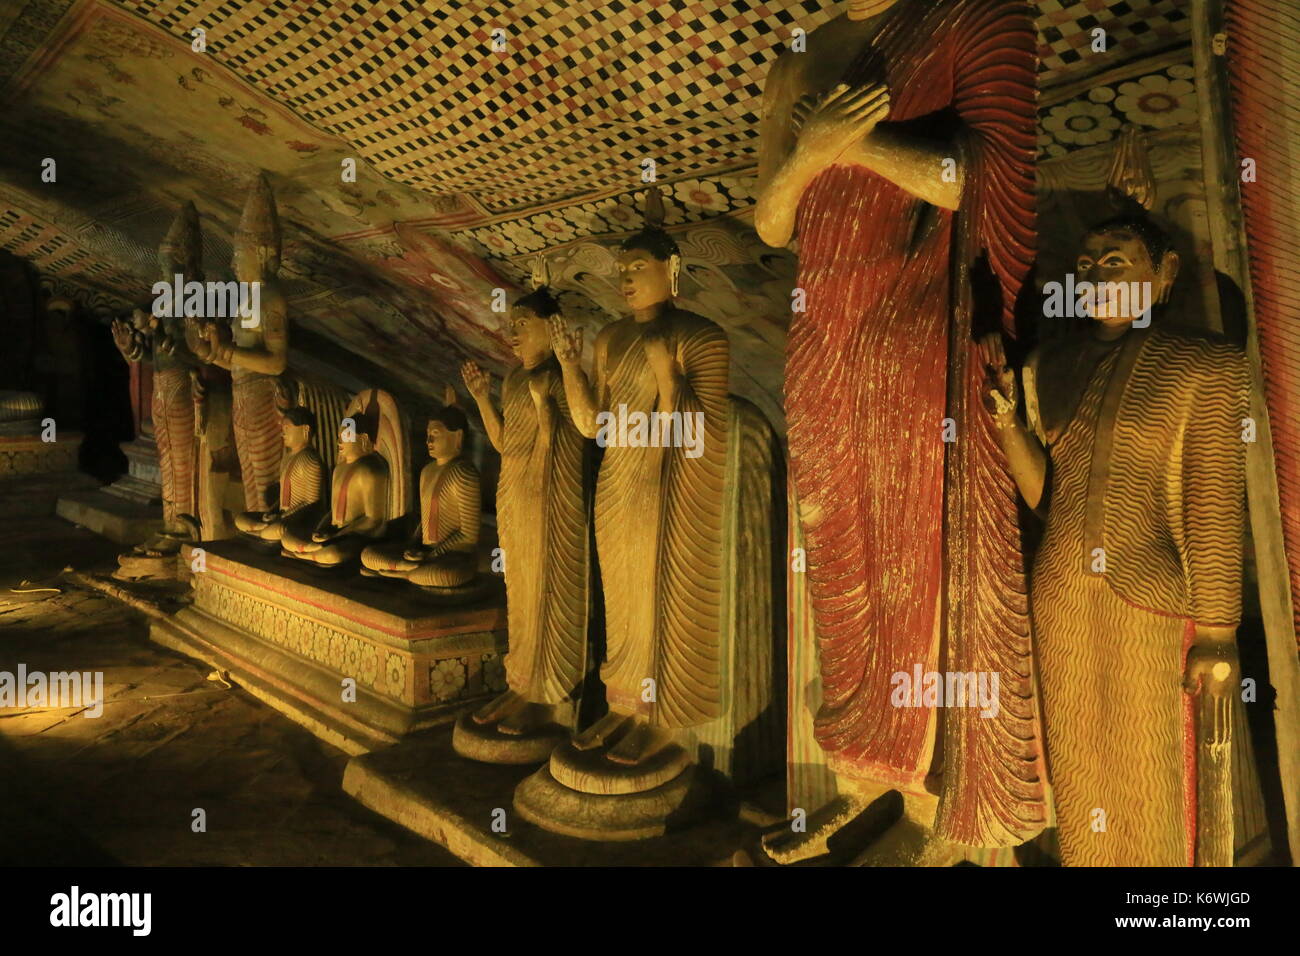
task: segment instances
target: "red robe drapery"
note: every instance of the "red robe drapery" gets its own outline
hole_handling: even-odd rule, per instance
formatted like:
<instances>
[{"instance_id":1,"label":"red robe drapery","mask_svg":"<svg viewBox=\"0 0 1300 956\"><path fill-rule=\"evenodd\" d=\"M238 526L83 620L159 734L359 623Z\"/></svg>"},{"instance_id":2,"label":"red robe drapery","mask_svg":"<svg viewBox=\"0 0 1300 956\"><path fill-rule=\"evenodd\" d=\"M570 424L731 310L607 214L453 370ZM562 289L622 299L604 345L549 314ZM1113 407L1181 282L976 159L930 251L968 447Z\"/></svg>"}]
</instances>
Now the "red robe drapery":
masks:
<instances>
[{"instance_id":1,"label":"red robe drapery","mask_svg":"<svg viewBox=\"0 0 1300 956\"><path fill-rule=\"evenodd\" d=\"M1293 185L1300 170L1293 132L1300 118L1295 92L1300 89L1300 22L1293 0L1259 0L1227 4L1225 15L1230 38L1227 50L1237 156L1256 160L1258 182L1240 186L1240 197L1248 236L1251 288L1276 469L1284 544L1289 566L1295 630L1300 639L1300 325L1295 318L1300 309L1300 270L1295 253L1300 244L1300 200Z\"/></svg>"},{"instance_id":2,"label":"red robe drapery","mask_svg":"<svg viewBox=\"0 0 1300 956\"><path fill-rule=\"evenodd\" d=\"M936 715L934 708L893 706L893 674L924 670L999 673L999 714L983 718L976 707L943 712L944 783L938 828L954 842L988 846L1017 844L1041 828L1043 815L1038 732L1034 709L1024 574L1016 522L1015 491L978 398L983 369L972 353L969 272L982 253L1001 292L1001 325L1013 333L1012 307L1029 271L1034 249L1035 35L1031 13L1024 4L999 0L949 0L933 4L898 3L886 13L880 32L843 78L856 85L884 78L891 93L890 123L929 117L956 125L966 176L960 213L935 209L862 166L833 166L812 183L799 203L800 287L806 292L807 312L795 314L789 338L785 389L792 468L808 545L808 568L824 690L815 732L835 772L919 792L931 767ZM943 442L944 418L954 419L956 442Z\"/></svg>"}]
</instances>

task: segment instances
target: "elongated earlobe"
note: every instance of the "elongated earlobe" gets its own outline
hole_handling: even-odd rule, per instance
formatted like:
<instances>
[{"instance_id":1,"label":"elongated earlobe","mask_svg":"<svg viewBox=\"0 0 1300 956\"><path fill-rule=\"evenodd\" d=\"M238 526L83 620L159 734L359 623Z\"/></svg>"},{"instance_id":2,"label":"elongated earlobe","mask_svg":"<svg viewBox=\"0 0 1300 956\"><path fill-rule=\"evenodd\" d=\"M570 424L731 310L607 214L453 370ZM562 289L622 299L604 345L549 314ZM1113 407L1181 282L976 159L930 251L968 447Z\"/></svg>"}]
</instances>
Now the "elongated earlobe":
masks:
<instances>
[{"instance_id":1,"label":"elongated earlobe","mask_svg":"<svg viewBox=\"0 0 1300 956\"><path fill-rule=\"evenodd\" d=\"M1174 282L1177 276L1180 264L1180 258L1175 251L1170 250L1165 253L1161 260L1159 271L1160 285L1159 294L1157 300L1160 304L1166 304L1170 297Z\"/></svg>"}]
</instances>

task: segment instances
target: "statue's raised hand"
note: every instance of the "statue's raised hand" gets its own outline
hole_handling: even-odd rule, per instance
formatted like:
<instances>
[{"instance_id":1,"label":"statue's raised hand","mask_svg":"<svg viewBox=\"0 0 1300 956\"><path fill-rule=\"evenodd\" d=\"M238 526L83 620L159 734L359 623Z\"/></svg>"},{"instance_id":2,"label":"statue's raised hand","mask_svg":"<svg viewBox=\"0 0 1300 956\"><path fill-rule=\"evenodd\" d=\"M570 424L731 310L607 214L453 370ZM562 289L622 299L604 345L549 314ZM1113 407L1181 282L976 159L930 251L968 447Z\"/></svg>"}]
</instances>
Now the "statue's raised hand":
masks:
<instances>
[{"instance_id":1,"label":"statue's raised hand","mask_svg":"<svg viewBox=\"0 0 1300 956\"><path fill-rule=\"evenodd\" d=\"M199 317L189 316L184 318L185 338L188 347L199 360L206 364L212 364L214 351L208 330L209 322Z\"/></svg>"},{"instance_id":2,"label":"statue's raised hand","mask_svg":"<svg viewBox=\"0 0 1300 956\"><path fill-rule=\"evenodd\" d=\"M826 94L799 125L798 149L831 163L850 147L871 133L875 126L888 115L890 104L889 92L884 84L877 83L861 87L851 87L841 84Z\"/></svg>"},{"instance_id":3,"label":"statue's raised hand","mask_svg":"<svg viewBox=\"0 0 1300 956\"><path fill-rule=\"evenodd\" d=\"M468 391L477 400L487 399L490 393L490 378L475 362L466 360L461 367L461 375Z\"/></svg>"},{"instance_id":4,"label":"statue's raised hand","mask_svg":"<svg viewBox=\"0 0 1300 956\"><path fill-rule=\"evenodd\" d=\"M985 378L983 388L983 405L999 424L1007 424L1014 420L1018 397L1015 372L1008 366L1001 338L998 333L991 333L981 339L978 347L985 364Z\"/></svg>"},{"instance_id":5,"label":"statue's raised hand","mask_svg":"<svg viewBox=\"0 0 1300 956\"><path fill-rule=\"evenodd\" d=\"M570 330L562 316L557 315L552 317L548 320L553 350L558 360L562 366L570 367L575 366L580 362L582 351L582 342L583 336L581 327Z\"/></svg>"},{"instance_id":6,"label":"statue's raised hand","mask_svg":"<svg viewBox=\"0 0 1300 956\"><path fill-rule=\"evenodd\" d=\"M118 350L128 361L132 360L136 350L135 334L132 326L122 319L114 319L111 324L111 330L114 343Z\"/></svg>"}]
</instances>

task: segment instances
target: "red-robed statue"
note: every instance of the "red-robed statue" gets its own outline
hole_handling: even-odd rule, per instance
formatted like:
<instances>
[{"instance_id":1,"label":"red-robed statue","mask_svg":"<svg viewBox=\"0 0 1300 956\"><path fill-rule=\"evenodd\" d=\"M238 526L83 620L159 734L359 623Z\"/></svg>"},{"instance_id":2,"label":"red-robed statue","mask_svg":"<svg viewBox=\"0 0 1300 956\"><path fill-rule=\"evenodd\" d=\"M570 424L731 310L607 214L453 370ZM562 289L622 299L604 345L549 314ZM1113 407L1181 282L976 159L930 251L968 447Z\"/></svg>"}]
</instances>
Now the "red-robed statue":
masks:
<instances>
[{"instance_id":1,"label":"red-robed statue","mask_svg":"<svg viewBox=\"0 0 1300 956\"><path fill-rule=\"evenodd\" d=\"M879 862L948 863L966 846L1015 846L1044 827L1040 740L1034 705L1026 594L1013 483L979 403L984 370L974 337L996 327L1014 335L1013 305L1026 281L1034 254L1035 34L1030 7L1014 0L851 0L845 14L808 35L806 52L787 51L775 63L766 86L755 225L766 243L782 247L798 230L799 275L807 310L794 314L789 334L785 392L792 471L803 532L823 688L815 734L840 782L840 799L805 836L768 845L776 859L792 859L824 850L826 836L879 794L894 788L905 794L906 817L875 849ZM996 704L937 707L918 691L900 694L897 674L913 675L971 673Z\"/></svg>"}]
</instances>

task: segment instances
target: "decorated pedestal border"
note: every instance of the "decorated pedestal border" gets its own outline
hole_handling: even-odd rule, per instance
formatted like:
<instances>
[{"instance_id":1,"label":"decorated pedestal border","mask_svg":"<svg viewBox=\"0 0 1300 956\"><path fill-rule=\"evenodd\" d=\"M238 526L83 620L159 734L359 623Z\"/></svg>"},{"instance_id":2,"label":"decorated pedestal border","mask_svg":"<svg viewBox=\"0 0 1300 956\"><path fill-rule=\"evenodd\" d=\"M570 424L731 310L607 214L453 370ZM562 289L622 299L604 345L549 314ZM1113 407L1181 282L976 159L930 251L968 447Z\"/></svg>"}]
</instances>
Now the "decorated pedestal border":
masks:
<instances>
[{"instance_id":1,"label":"decorated pedestal border","mask_svg":"<svg viewBox=\"0 0 1300 956\"><path fill-rule=\"evenodd\" d=\"M206 569L191 573L194 604L152 627L153 639L229 672L232 679L326 740L356 754L395 742L407 733L449 721L469 705L504 689L505 611L500 601L468 608L421 607L416 601L362 588L345 576L306 582L300 569L273 570L262 556L241 556L239 544L207 545L198 564ZM197 553L186 547L179 559L187 571L196 566ZM355 699L348 699L345 679L355 680Z\"/></svg>"}]
</instances>

